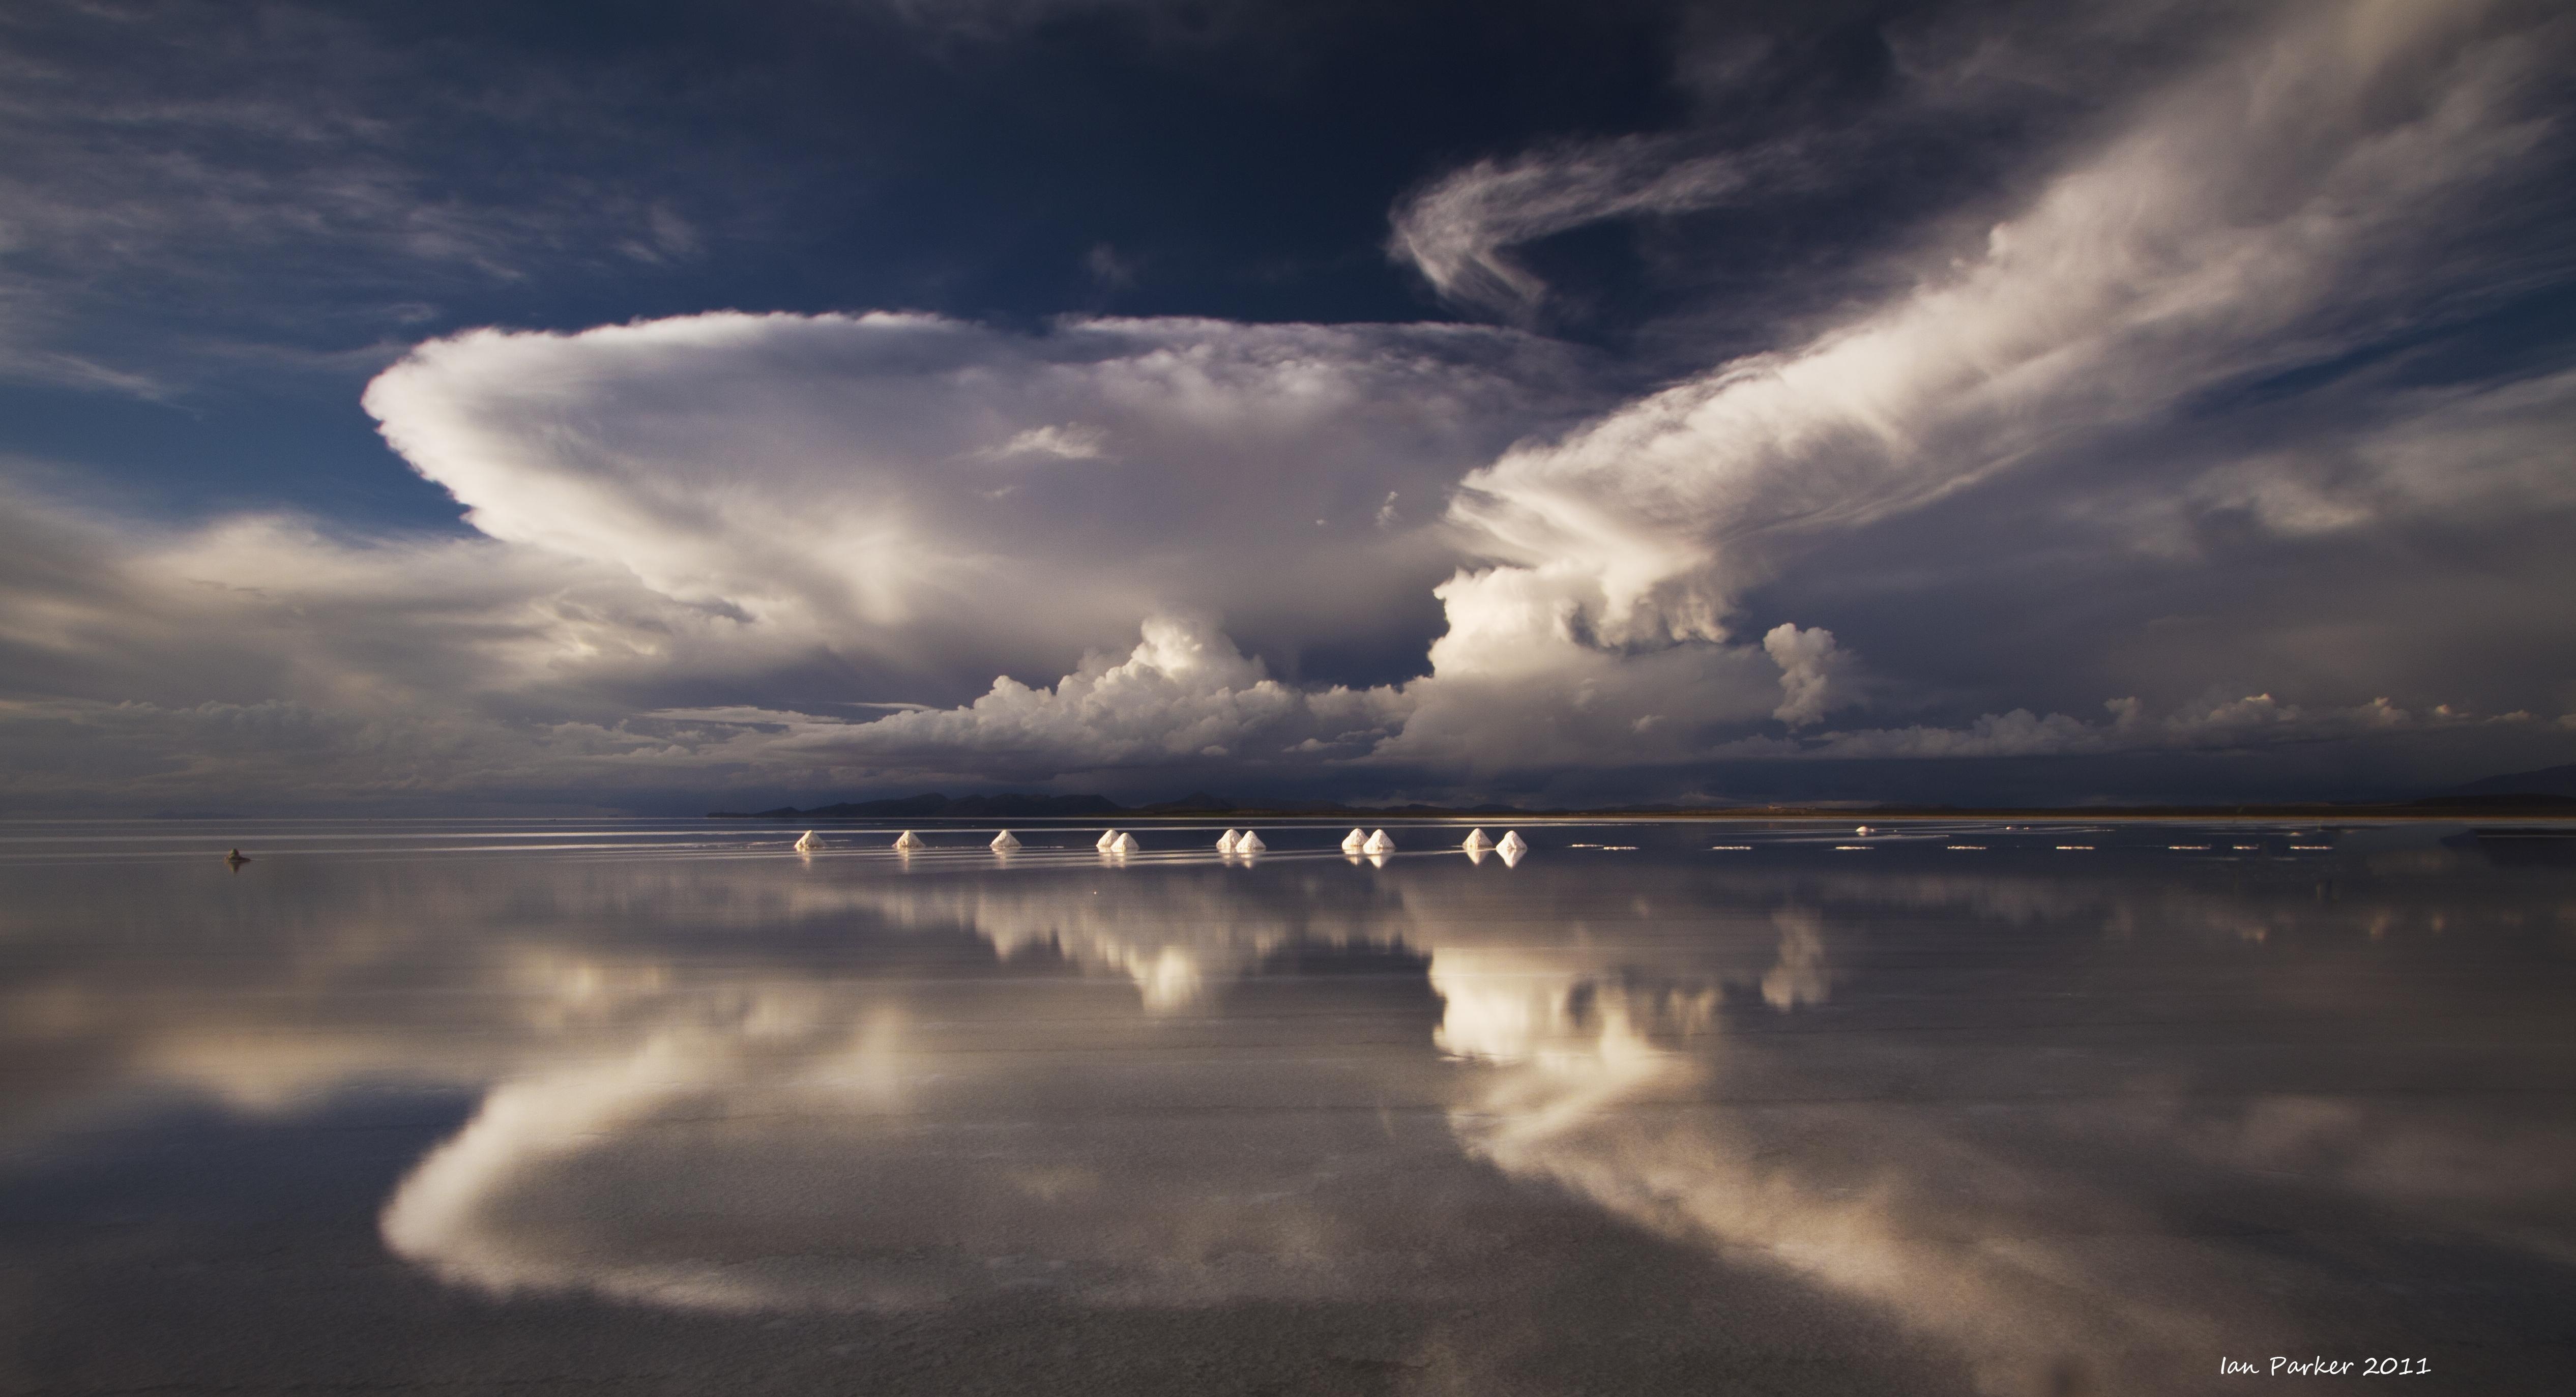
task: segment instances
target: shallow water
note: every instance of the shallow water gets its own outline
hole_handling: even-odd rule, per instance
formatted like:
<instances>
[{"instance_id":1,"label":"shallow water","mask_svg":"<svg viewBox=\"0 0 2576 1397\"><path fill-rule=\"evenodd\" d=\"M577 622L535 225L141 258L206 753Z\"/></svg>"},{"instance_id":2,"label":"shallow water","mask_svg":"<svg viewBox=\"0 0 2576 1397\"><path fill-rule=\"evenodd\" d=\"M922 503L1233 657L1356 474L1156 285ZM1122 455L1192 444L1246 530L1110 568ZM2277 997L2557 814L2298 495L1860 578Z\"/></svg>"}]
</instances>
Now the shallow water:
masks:
<instances>
[{"instance_id":1,"label":"shallow water","mask_svg":"<svg viewBox=\"0 0 2576 1397\"><path fill-rule=\"evenodd\" d=\"M1681 823L1531 827L1518 862L1457 852L1464 826L1392 825L1396 855L1346 859L1335 828L1262 827L1271 851L1247 862L1214 853L1215 828L1138 828L1139 854L1106 860L1083 829L1019 829L1027 848L998 860L985 830L925 830L931 850L896 856L890 830L830 828L812 857L767 825L625 822L11 824L0 828L0 1384L11 1391L410 1386L519 1390L1215 1393L2160 1393L2275 1389L2557 1393L2576 1383L2576 838L2452 826L1896 824L1880 829ZM2219 1377L2221 1359L2351 1360L2352 1377ZM2429 1375L2362 1377L2370 1358L2425 1362Z\"/></svg>"}]
</instances>

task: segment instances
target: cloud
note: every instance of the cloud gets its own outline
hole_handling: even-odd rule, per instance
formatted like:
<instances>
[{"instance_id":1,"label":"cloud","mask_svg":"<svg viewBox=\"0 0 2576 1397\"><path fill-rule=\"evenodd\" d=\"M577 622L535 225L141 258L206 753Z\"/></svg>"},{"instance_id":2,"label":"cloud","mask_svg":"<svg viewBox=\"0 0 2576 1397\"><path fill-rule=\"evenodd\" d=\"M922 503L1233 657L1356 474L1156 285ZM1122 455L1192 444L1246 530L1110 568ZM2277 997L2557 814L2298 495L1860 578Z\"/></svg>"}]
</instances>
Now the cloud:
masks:
<instances>
[{"instance_id":1,"label":"cloud","mask_svg":"<svg viewBox=\"0 0 2576 1397\"><path fill-rule=\"evenodd\" d=\"M1548 292L1543 280L1507 255L1511 247L1600 220L1701 209L1742 193L1766 167L1786 162L1783 153L1685 155L1670 138L1628 137L1595 143L1554 147L1503 160L1483 159L1451 173L1408 195L1394 211L1389 253L1415 266L1443 298L1518 322L1533 319Z\"/></svg>"},{"instance_id":2,"label":"cloud","mask_svg":"<svg viewBox=\"0 0 2576 1397\"><path fill-rule=\"evenodd\" d=\"M1044 780L1069 773L1199 767L1212 759L1273 779L1340 768L1444 780L1600 764L1627 765L1684 759L1704 747L1712 730L1761 716L1776 695L1771 666L1749 647L1707 647L1623 660L1565 638L1537 654L1515 645L1504 668L1470 646L1448 646L1431 674L1397 685L1299 687L1279 682L1203 619L1159 615L1144 622L1141 641L1123 655L1097 654L1043 688L1004 675L974 701L945 709L917 706L864 722L764 709L678 710L652 716L735 725L746 736L720 749L723 759L779 766L808 762L881 774L972 771L1009 780Z\"/></svg>"},{"instance_id":3,"label":"cloud","mask_svg":"<svg viewBox=\"0 0 2576 1397\"><path fill-rule=\"evenodd\" d=\"M913 691L863 695L909 700L959 698L997 673L1060 675L1082 654L1131 638L1141 617L1175 609L1223 617L1230 634L1290 657L1317 643L1397 645L1427 627L1427 591L1455 557L1436 534L1367 528L1389 490L1436 496L1475 462L1579 400L1580 376L1566 351L1512 332L1448 326L1254 326L1195 320L1085 320L1024 336L925 315L711 315L557 335L482 331L425 345L370 385L365 402L398 452L467 506L471 523L493 537L622 569L658 594L867 665ZM1080 473L1029 473L1027 457L1081 460ZM1281 518L1327 520L1322 530L1283 532Z\"/></svg>"},{"instance_id":4,"label":"cloud","mask_svg":"<svg viewBox=\"0 0 2576 1397\"><path fill-rule=\"evenodd\" d=\"M1846 659L1829 631L1819 628L1801 629L1786 621L1764 635L1763 648L1780 667L1783 701L1772 715L1793 728L1818 722L1832 704L1831 681Z\"/></svg>"},{"instance_id":5,"label":"cloud","mask_svg":"<svg viewBox=\"0 0 2576 1397\"><path fill-rule=\"evenodd\" d=\"M2383 698L2345 708L2309 708L2263 693L2232 699L2207 699L2149 721L2136 698L2108 700L2109 721L2089 722L2060 713L2039 716L2025 709L1986 714L1958 727L1918 726L1828 732L1804 741L1755 737L1730 745L1730 755L1832 759L2017 757L2189 750L2244 750L2276 745L2356 739L2392 734L2532 724L2529 712L2483 715L2441 707L2413 713Z\"/></svg>"},{"instance_id":6,"label":"cloud","mask_svg":"<svg viewBox=\"0 0 2576 1397\"><path fill-rule=\"evenodd\" d=\"M638 719L638 693L707 676L774 671L800 650L642 588L628 573L484 538L404 536L341 539L291 515L241 515L190 528L154 528L1 492L0 646L9 680L0 693L0 796L15 805L370 800L629 790L690 768L719 777L730 764L693 739L675 745L670 726Z\"/></svg>"},{"instance_id":7,"label":"cloud","mask_svg":"<svg viewBox=\"0 0 2576 1397\"><path fill-rule=\"evenodd\" d=\"M652 112L636 110L622 132L598 113L634 98L631 75L602 64L571 79L490 47L462 70L441 58L442 45L388 43L364 21L289 4L246 15L236 7L182 3L155 7L42 3L13 7L0 28L9 95L0 101L0 141L13 155L0 172L0 377L167 399L241 364L349 372L345 356L402 331L424 303L524 283L536 272L666 267L700 257L706 240L687 208L650 190L650 165L615 174L606 160L573 167L564 157L633 143ZM522 153L518 161L461 168L453 151L502 139Z\"/></svg>"},{"instance_id":8,"label":"cloud","mask_svg":"<svg viewBox=\"0 0 2576 1397\"><path fill-rule=\"evenodd\" d=\"M1113 245L1106 243L1092 245L1083 259L1084 268L1096 285L1105 291L1122 291L1135 286L1139 271L1135 259L1121 255Z\"/></svg>"},{"instance_id":9,"label":"cloud","mask_svg":"<svg viewBox=\"0 0 2576 1397\"><path fill-rule=\"evenodd\" d=\"M1923 258L1900 290L1793 347L1729 362L1616 410L1559 440L1521 444L1467 478L1452 517L1488 558L1545 579L1614 644L1723 638L1722 620L1746 591L1823 539L1860 531L2009 476L2019 488L2081 460L2084 446L2176 415L2192 395L2312 361L2368 339L2440 283L2391 283L2388 265L2431 262L2456 210L2528 166L2546 125L2522 104L2555 48L2488 7L2381 5L2358 16L2343 7L2285 6L2272 24L2147 97L2100 142L2070 159L1972 251Z\"/></svg>"},{"instance_id":10,"label":"cloud","mask_svg":"<svg viewBox=\"0 0 2576 1397\"><path fill-rule=\"evenodd\" d=\"M1095 655L1050 688L1034 688L1004 676L986 694L957 709L904 711L861 724L811 726L800 731L799 745L865 755L877 762L926 757L1020 764L1043 774L1114 766L1197 761L1212 756L1262 759L1330 743L1370 743L1401 724L1411 704L1394 688L1299 690L1276 681L1202 621L1158 616L1144 622L1141 642L1122 661Z\"/></svg>"},{"instance_id":11,"label":"cloud","mask_svg":"<svg viewBox=\"0 0 2576 1397\"><path fill-rule=\"evenodd\" d=\"M682 315L566 333L480 329L412 346L364 395L389 444L463 506L474 536L360 535L274 511L169 527L0 493L8 791L22 801L78 798L84 770L138 801L221 787L315 794L802 789L923 781L1188 780L1451 791L1597 771L1609 785L1742 758L2035 756L2341 742L2514 725L2428 716L2436 706L2568 711L2564 562L2576 380L2560 364L2463 367L2443 336L2566 266L2564 253L2510 242L2555 128L2534 95L2569 36L2508 6L2288 6L2182 41L2044 165L2008 181L1974 240L1931 218L1821 318L1640 395L1610 357L1505 327L1095 318L1015 330L923 313ZM1524 314L1545 292L1510 250L1585 221L1778 198L1788 144L1744 140L1720 157L1706 132L1547 145L1435 179L1394 210L1396 242L1448 296ZM638 256L690 257L702 236L685 210L652 208L630 220ZM272 102L256 112L177 111L337 146ZM97 224L36 211L26 246L72 248ZM2229 718L2198 693L2278 695ZM2117 693L2138 701L2109 723L2070 717ZM462 235L420 250L480 266Z\"/></svg>"},{"instance_id":12,"label":"cloud","mask_svg":"<svg viewBox=\"0 0 2576 1397\"><path fill-rule=\"evenodd\" d=\"M1105 431L1079 424L1038 426L1021 431L991 453L998 457L1041 455L1073 460L1096 459L1102 455L1107 438Z\"/></svg>"},{"instance_id":13,"label":"cloud","mask_svg":"<svg viewBox=\"0 0 2576 1397\"><path fill-rule=\"evenodd\" d=\"M2576 427L2576 370L2493 383L2381 388L2380 401L2359 408L2362 419L2340 428L2320 423L2293 444L2214 465L2162 500L2132 500L2142 538L2163 544L2213 514L2240 514L2276 537L2296 540L2351 533L2418 521L2471 526L2491 525L2517 514L2576 509L2576 446L2570 446L2570 427Z\"/></svg>"}]
</instances>

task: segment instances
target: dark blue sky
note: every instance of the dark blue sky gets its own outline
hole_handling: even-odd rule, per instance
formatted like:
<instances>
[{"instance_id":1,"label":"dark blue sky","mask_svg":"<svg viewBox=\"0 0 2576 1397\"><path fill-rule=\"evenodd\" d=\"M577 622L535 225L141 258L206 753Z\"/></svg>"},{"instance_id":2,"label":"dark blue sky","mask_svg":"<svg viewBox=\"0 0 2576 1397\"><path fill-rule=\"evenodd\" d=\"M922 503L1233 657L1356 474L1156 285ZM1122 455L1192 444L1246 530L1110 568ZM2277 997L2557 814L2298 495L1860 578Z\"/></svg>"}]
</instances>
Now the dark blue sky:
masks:
<instances>
[{"instance_id":1,"label":"dark blue sky","mask_svg":"<svg viewBox=\"0 0 2576 1397\"><path fill-rule=\"evenodd\" d=\"M1187 315L1263 321L1387 321L1446 315L1416 277L1384 255L1387 210L1400 193L1463 159L1554 138L1667 126L1681 115L1665 56L1681 21L1671 6L1276 6L997 6L983 23L919 23L883 6L815 3L774 5L147 7L125 12L35 7L11 26L23 59L60 74L61 108L21 119L57 144L23 150L29 183L68 183L113 211L173 217L108 254L89 237L24 250L24 279L59 317L51 341L111 372L151 378L149 398L93 382L5 384L9 447L179 512L280 503L367 525L452 520L455 506L382 449L356 391L395 351L422 338L482 325L562 330L705 311L906 308L1014 325L1063 314ZM252 208L231 229L184 217L234 177L307 197L305 206ZM473 245L426 256L412 234L424 207Z\"/></svg>"},{"instance_id":2,"label":"dark blue sky","mask_svg":"<svg viewBox=\"0 0 2576 1397\"><path fill-rule=\"evenodd\" d=\"M2576 663L2562 540L2572 512L2567 24L2550 7L1279 4L1116 0L742 5L22 5L0 17L12 97L0 105L0 518L7 801L53 806L561 803L643 807L922 785L1552 798L2211 797L2411 790L2576 756Z\"/></svg>"}]
</instances>

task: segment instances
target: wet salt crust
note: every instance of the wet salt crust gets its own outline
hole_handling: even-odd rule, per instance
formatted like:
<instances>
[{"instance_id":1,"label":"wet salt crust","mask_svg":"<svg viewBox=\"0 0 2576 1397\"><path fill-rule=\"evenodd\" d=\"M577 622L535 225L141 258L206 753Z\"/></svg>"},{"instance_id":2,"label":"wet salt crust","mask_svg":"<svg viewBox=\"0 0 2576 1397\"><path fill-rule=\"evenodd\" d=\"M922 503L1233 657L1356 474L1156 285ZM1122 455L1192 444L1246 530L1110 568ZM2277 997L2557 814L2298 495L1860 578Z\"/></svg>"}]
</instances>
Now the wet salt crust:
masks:
<instances>
[{"instance_id":1,"label":"wet salt crust","mask_svg":"<svg viewBox=\"0 0 2576 1397\"><path fill-rule=\"evenodd\" d=\"M2559 1392L2568 1330L2576 1044L2566 1023L2576 868L2550 840L2454 827L1874 825L1858 858L1850 826L1523 826L1516 860L1465 847L1466 826L1390 825L1380 854L1344 854L1342 828L1263 825L1258 859L1218 852L1219 827L1137 827L1109 854L1096 828L935 829L818 831L691 823L17 826L0 843L1 1233L15 1288L11 1385L32 1390L414 1384L939 1392L2181 1392L2274 1378L2359 1384L2364 1354L2405 1354L2407 1391Z\"/></svg>"}]
</instances>

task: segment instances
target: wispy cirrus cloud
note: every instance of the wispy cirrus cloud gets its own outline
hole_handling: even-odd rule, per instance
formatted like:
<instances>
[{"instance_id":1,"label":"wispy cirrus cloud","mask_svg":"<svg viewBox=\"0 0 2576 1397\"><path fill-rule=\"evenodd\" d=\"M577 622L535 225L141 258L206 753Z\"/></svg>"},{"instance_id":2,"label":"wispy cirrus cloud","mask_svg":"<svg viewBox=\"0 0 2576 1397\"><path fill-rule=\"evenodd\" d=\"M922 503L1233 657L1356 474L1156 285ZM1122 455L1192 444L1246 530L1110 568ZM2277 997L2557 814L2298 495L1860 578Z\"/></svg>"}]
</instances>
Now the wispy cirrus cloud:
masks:
<instances>
[{"instance_id":1,"label":"wispy cirrus cloud","mask_svg":"<svg viewBox=\"0 0 2576 1397\"><path fill-rule=\"evenodd\" d=\"M705 252L699 224L639 170L557 169L534 132L608 146L630 139L599 123L598 108L627 100L631 75L606 68L577 80L488 54L479 80L459 83L432 46L405 48L350 16L298 5L266 6L255 19L222 4L72 4L38 0L0 18L0 378L166 399L246 363L368 373L396 357L379 349L454 296L484 295L547 270L668 267ZM541 169L515 174L458 160L457 142L510 144Z\"/></svg>"},{"instance_id":2,"label":"wispy cirrus cloud","mask_svg":"<svg viewBox=\"0 0 2576 1397\"><path fill-rule=\"evenodd\" d=\"M1473 162L1408 195L1394 212L1389 252L1416 267L1443 299L1521 324L1535 319L1548 293L1545 280L1512 257L1512 247L1604 220L1699 210L1748 193L1762 180L1794 165L1796 156L1786 149L1696 155L1672 138L1627 137Z\"/></svg>"},{"instance_id":3,"label":"wispy cirrus cloud","mask_svg":"<svg viewBox=\"0 0 2576 1397\"><path fill-rule=\"evenodd\" d=\"M2384 268L2427 260L2451 227L2446 211L2513 180L2550 126L2528 103L2552 47L2493 7L2376 6L2362 19L2343 9L2286 6L2271 29L2143 100L2127 124L2043 182L2022 211L1996 224L1977 255L1922 265L1909 285L1804 343L1720 366L1616 410L1559 440L1525 443L1467 477L1452 516L1500 566L1467 587L1541 580L1615 642L1718 639L1744 590L1796 557L1808 540L1861 530L2009 474L2035 491L2088 444L2183 412L2193 395L2356 348L2448 286L2390 282Z\"/></svg>"}]
</instances>

